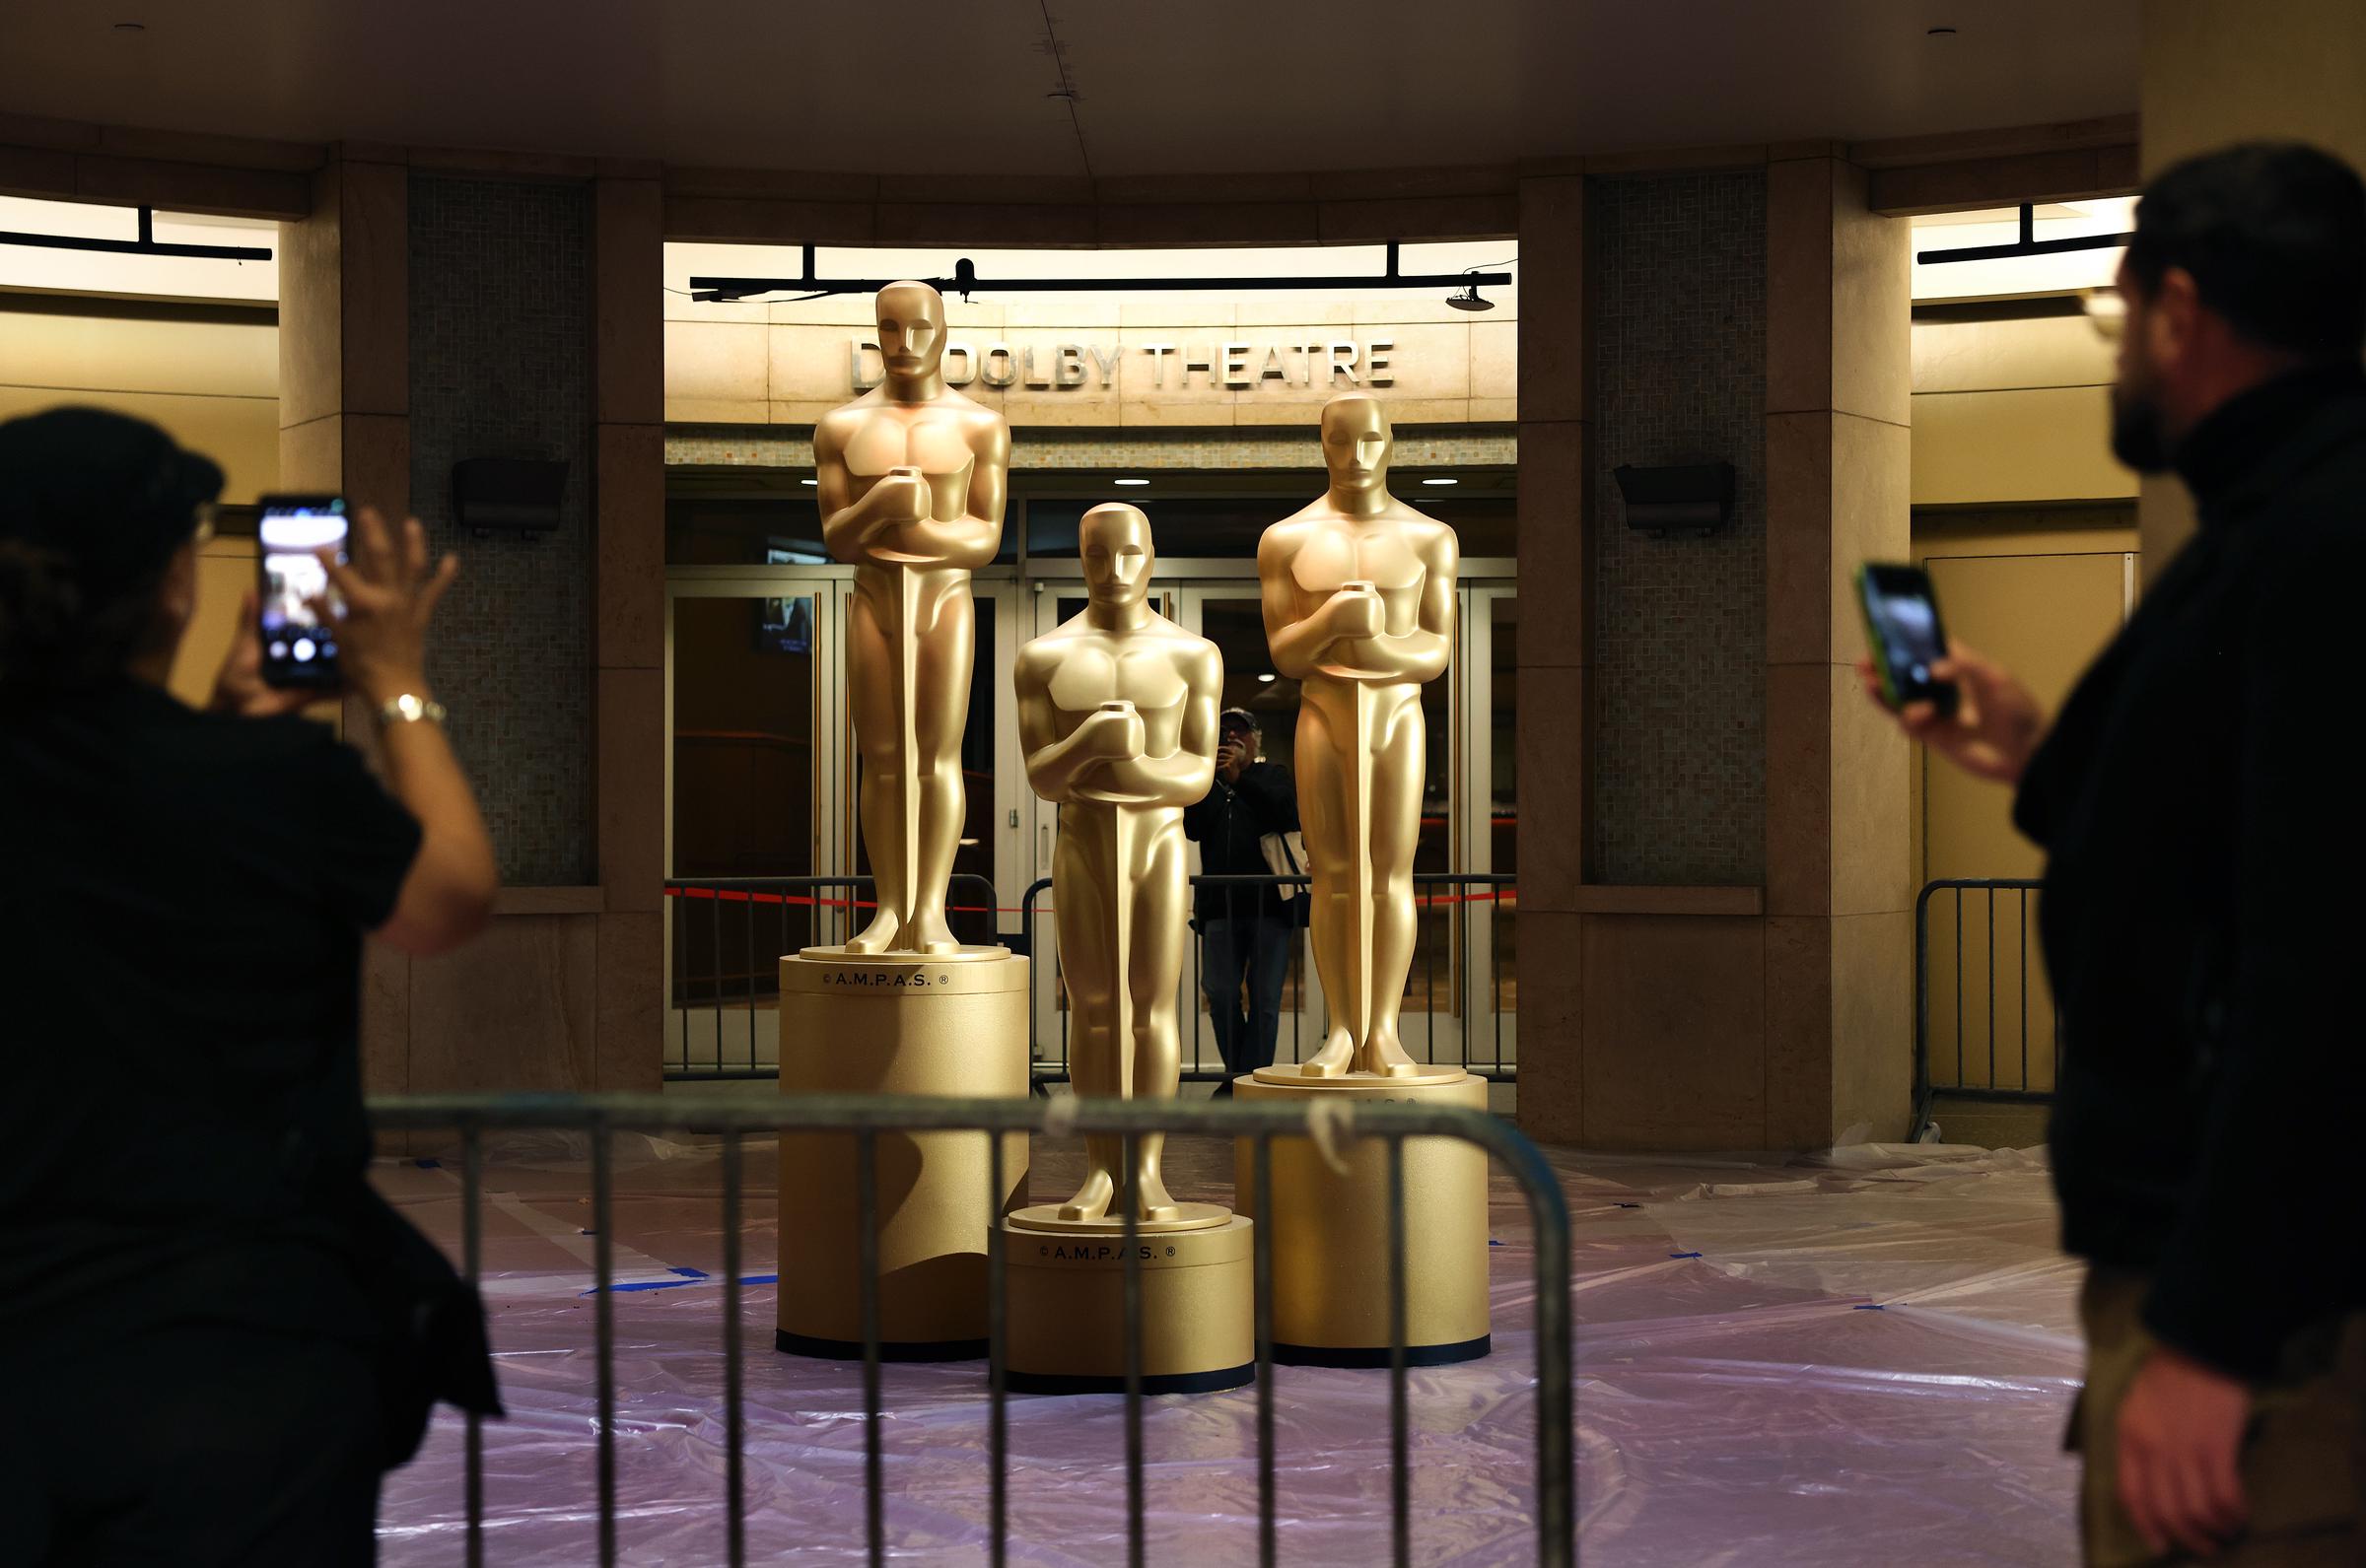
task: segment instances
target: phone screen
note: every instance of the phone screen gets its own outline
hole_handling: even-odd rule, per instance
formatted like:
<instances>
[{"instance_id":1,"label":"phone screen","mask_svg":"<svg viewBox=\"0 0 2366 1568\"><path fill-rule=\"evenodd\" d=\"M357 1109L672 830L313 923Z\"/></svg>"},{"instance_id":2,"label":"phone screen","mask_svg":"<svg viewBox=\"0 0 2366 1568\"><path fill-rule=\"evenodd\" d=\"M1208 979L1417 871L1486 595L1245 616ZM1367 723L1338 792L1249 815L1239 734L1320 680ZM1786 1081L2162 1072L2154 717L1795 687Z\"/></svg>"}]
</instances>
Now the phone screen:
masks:
<instances>
[{"instance_id":1,"label":"phone screen","mask_svg":"<svg viewBox=\"0 0 2366 1568\"><path fill-rule=\"evenodd\" d=\"M1957 695L1952 683L1932 678L1930 667L1944 657L1947 644L1931 584L1922 570L1908 566L1868 564L1859 571L1859 586L1874 659L1894 704L1933 701L1943 713L1952 713Z\"/></svg>"},{"instance_id":2,"label":"phone screen","mask_svg":"<svg viewBox=\"0 0 2366 1568\"><path fill-rule=\"evenodd\" d=\"M269 685L335 687L339 682L335 595L317 551L333 547L339 561L345 560L348 525L344 499L336 496L272 496L263 499L259 527L260 622L263 678ZM332 618L323 622L318 606L328 606Z\"/></svg>"}]
</instances>

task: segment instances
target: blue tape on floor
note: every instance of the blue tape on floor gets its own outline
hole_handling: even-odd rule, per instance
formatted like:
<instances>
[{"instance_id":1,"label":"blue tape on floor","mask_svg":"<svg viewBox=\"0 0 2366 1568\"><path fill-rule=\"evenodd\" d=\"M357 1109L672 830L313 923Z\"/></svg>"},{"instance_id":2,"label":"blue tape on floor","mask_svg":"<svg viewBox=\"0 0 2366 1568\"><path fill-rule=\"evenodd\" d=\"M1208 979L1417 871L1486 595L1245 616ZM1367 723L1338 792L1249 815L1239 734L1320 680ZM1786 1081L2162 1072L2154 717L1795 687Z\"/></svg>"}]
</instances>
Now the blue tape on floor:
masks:
<instances>
[{"instance_id":1,"label":"blue tape on floor","mask_svg":"<svg viewBox=\"0 0 2366 1568\"><path fill-rule=\"evenodd\" d=\"M1668 1256L1674 1260L1700 1259L1704 1256L1701 1252L1689 1252L1673 1253Z\"/></svg>"}]
</instances>

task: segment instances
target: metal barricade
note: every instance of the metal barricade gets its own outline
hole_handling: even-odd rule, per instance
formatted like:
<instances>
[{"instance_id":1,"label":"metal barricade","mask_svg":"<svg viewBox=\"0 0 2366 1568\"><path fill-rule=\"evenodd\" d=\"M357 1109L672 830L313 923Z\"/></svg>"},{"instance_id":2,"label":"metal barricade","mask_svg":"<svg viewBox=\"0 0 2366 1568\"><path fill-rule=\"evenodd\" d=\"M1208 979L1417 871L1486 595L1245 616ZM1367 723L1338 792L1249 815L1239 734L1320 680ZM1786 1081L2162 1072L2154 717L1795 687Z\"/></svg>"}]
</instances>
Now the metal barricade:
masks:
<instances>
[{"instance_id":1,"label":"metal barricade","mask_svg":"<svg viewBox=\"0 0 2366 1568\"><path fill-rule=\"evenodd\" d=\"M618 1492L612 1287L614 1200L611 1140L617 1132L686 1131L721 1137L726 1460L723 1486L729 1563L746 1561L744 1474L744 1346L739 1247L744 1137L786 1130L853 1133L861 1235L866 1539L870 1563L886 1561L877 1278L878 1134L972 1129L988 1139L990 1195L1004 1193L1003 1134L1044 1132L1051 1108L1041 1101L811 1096L777 1101L618 1095L578 1097L448 1095L374 1100L368 1108L376 1129L456 1132L462 1153L463 1269L472 1284L479 1278L484 1137L490 1130L558 1129L589 1134L595 1286L597 1561L616 1561ZM1415 1136L1454 1137L1485 1149L1521 1189L1535 1232L1536 1560L1556 1567L1576 1562L1570 1227L1565 1196L1538 1148L1509 1125L1481 1112L1394 1103L1342 1108L1324 1134L1388 1140L1391 1536L1395 1564L1411 1563L1404 1139ZM1259 1562L1275 1563L1278 1528L1273 1392L1271 1158L1274 1139L1311 1135L1306 1105L1089 1099L1064 1101L1060 1131L1122 1137L1130 1216L1134 1137L1157 1132L1251 1139L1256 1193L1253 1255ZM1004 1564L1009 1546L1006 1244L999 1226L988 1237L990 1562ZM1129 1218L1124 1233L1126 1562L1145 1561L1142 1282L1137 1229ZM465 1428L465 1559L474 1568L485 1559L484 1457L482 1423L471 1415Z\"/></svg>"},{"instance_id":2,"label":"metal barricade","mask_svg":"<svg viewBox=\"0 0 2366 1568\"><path fill-rule=\"evenodd\" d=\"M1941 879L1924 885L1915 903L1914 1118L1911 1126L1916 1136L1929 1125L1937 1097L2002 1104L2050 1104L2059 1053L2059 1014L2046 981L2033 915L2043 881L2024 879ZM1934 947L1951 967L1934 977Z\"/></svg>"},{"instance_id":3,"label":"metal barricade","mask_svg":"<svg viewBox=\"0 0 2366 1568\"><path fill-rule=\"evenodd\" d=\"M1446 1060L1499 1082L1517 1081L1516 1057L1507 1054L1503 1020L1513 1011L1503 967L1516 915L1516 877L1508 873L1414 873L1419 924L1407 994L1420 996L1424 1035L1407 1034L1406 1047L1430 1062ZM1212 1060L1205 1004L1205 933L1194 920L1189 1002L1184 1010L1191 1023L1182 1075L1186 1081L1223 1081L1230 1073L1220 1059ZM1303 929L1292 929L1286 994L1289 1023L1288 1061L1303 1060L1305 1054L1307 957ZM1020 902L1021 939L1037 964L1057 964L1056 930L1039 926L1040 897L1051 891L1051 879L1041 877L1026 888ZM1030 1054L1039 1085L1069 1078L1069 1020L1065 1005L1057 1007L1059 1034L1056 1053L1046 1049L1037 1010L1030 1010ZM1488 920L1486 991L1489 1049L1482 1051L1469 1026L1474 1018L1473 910ZM1195 893L1208 888L1237 890L1253 897L1266 888L1310 886L1305 875L1199 874L1189 879ZM1437 1033L1440 1014L1456 1021L1460 1055L1439 1057Z\"/></svg>"},{"instance_id":4,"label":"metal barricade","mask_svg":"<svg viewBox=\"0 0 2366 1568\"><path fill-rule=\"evenodd\" d=\"M802 948L843 942L864 924L863 911L873 908L873 880L869 875L668 879L663 884L669 917L664 1077L667 1082L777 1078L777 959ZM996 941L999 916L992 882L983 875L964 873L951 877L947 912L956 935L969 942Z\"/></svg>"}]
</instances>

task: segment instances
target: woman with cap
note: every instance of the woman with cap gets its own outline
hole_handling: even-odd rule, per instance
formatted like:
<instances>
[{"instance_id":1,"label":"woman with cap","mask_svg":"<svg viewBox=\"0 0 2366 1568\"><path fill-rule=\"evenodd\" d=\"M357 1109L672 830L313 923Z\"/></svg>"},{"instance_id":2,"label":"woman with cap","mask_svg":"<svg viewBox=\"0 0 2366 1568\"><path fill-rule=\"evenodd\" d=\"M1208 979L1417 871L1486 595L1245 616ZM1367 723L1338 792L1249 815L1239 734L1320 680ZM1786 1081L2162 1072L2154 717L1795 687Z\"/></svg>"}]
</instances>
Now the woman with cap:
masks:
<instances>
[{"instance_id":1,"label":"woman with cap","mask_svg":"<svg viewBox=\"0 0 2366 1568\"><path fill-rule=\"evenodd\" d=\"M379 1474L415 1448L433 1398L495 1410L479 1306L435 1250L368 1188L357 1037L362 936L417 956L450 950L483 926L496 889L493 850L425 680L426 627L455 563L429 572L419 523L395 532L362 512L349 565L333 565L345 676L379 717L383 785L351 747L296 711L318 696L264 686L252 600L206 712L183 707L165 685L196 605L198 550L222 472L144 423L96 410L62 409L0 424L0 1521L10 1561L336 1564L371 1561Z\"/></svg>"}]
</instances>

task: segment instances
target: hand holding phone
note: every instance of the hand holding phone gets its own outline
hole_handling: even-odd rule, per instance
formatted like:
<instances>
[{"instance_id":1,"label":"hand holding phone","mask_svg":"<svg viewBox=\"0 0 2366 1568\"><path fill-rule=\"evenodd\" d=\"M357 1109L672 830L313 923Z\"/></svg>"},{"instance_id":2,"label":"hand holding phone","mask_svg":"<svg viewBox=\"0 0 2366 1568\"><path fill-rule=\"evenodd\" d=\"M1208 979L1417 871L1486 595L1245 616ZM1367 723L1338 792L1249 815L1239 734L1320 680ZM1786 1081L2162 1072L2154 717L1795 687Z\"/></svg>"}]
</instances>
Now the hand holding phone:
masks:
<instances>
[{"instance_id":1,"label":"hand holding phone","mask_svg":"<svg viewBox=\"0 0 2366 1568\"><path fill-rule=\"evenodd\" d=\"M331 495L273 495L262 498L259 538L256 627L260 646L260 678L267 686L326 693L342 685L339 610L325 562L346 560L349 526L344 497Z\"/></svg>"},{"instance_id":2,"label":"hand holding phone","mask_svg":"<svg viewBox=\"0 0 2366 1568\"><path fill-rule=\"evenodd\" d=\"M1976 777L2002 783L2018 782L2047 727L2039 702L2005 670L1944 635L1926 577L1916 569L1869 565L1858 569L1856 579L1871 651L1857 662L1858 675L1869 696L1894 714L1908 736L1930 747Z\"/></svg>"}]
</instances>

